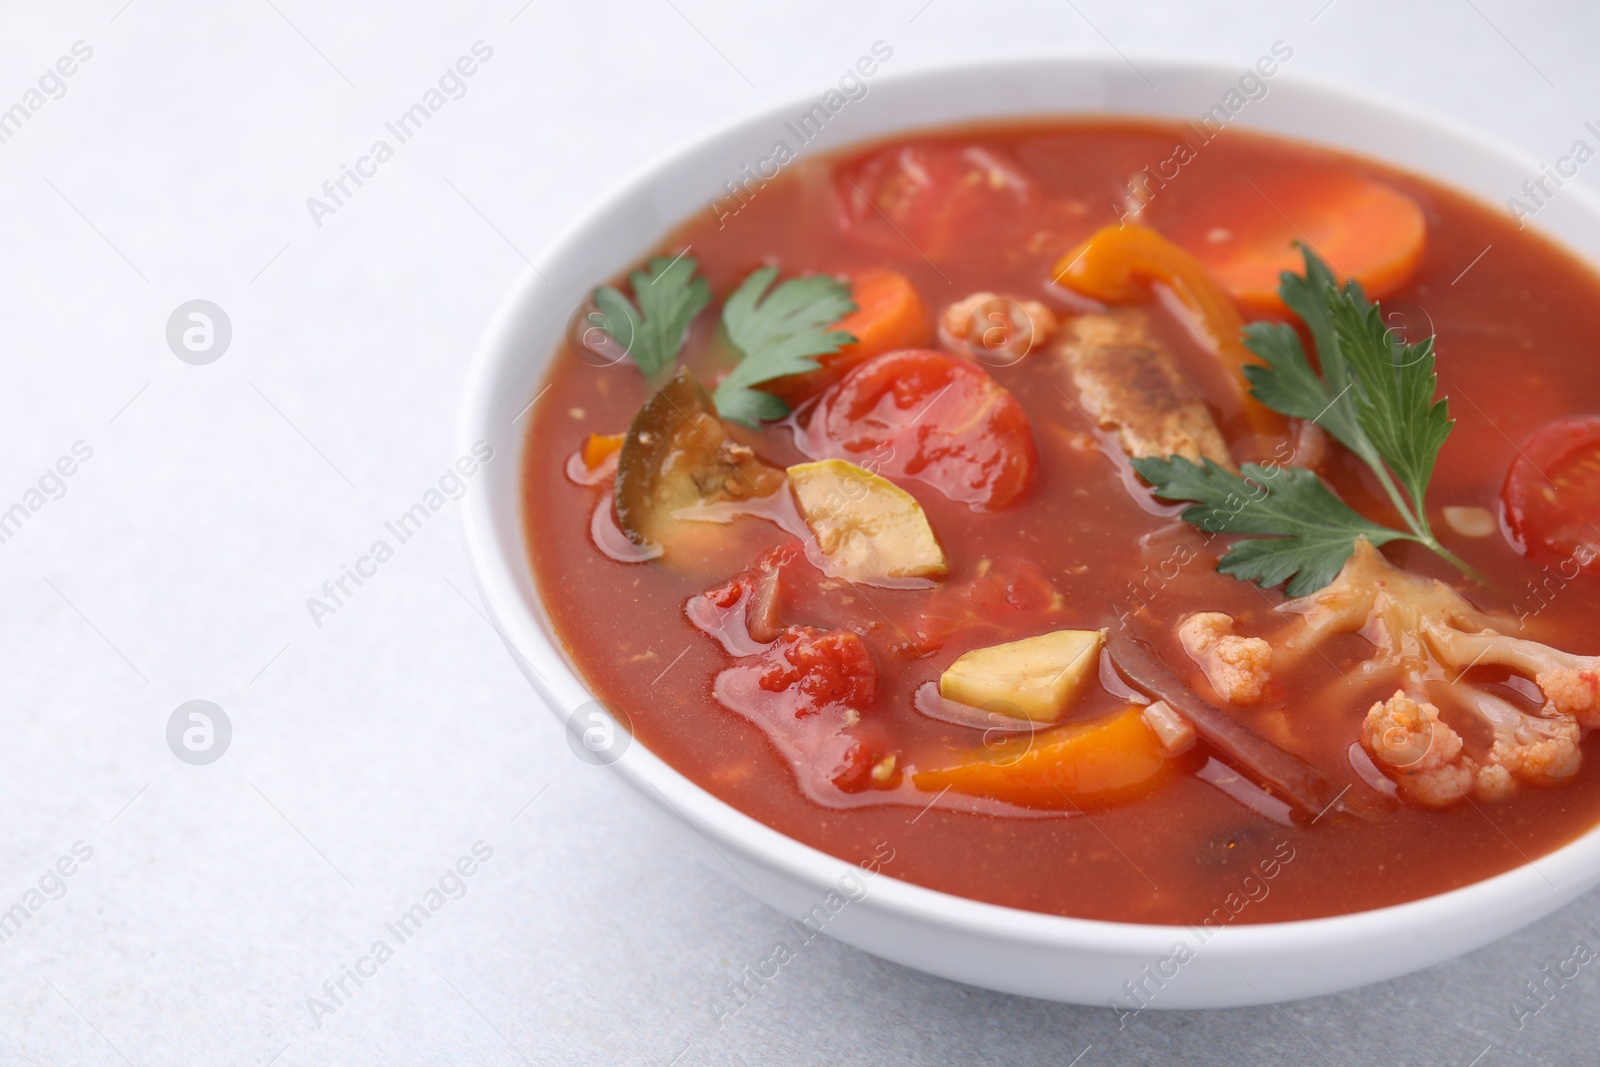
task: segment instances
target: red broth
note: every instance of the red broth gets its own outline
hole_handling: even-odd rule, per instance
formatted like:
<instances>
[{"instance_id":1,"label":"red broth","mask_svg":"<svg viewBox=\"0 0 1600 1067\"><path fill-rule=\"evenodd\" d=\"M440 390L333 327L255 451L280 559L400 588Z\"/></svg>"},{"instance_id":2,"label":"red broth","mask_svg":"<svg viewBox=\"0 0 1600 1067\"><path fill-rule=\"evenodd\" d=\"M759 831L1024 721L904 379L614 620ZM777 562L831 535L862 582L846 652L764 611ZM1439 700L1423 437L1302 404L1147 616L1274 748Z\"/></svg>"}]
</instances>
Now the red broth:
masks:
<instances>
[{"instance_id":1,"label":"red broth","mask_svg":"<svg viewBox=\"0 0 1600 1067\"><path fill-rule=\"evenodd\" d=\"M608 487L576 484L569 475L588 434L621 434L651 391L629 361L609 365L571 339L556 353L527 435L522 488L529 561L564 651L599 699L626 712L638 741L713 794L780 832L848 861L868 861L887 842L894 877L977 900L1062 915L1145 923L1251 923L1313 918L1390 905L1468 884L1541 857L1600 820L1600 768L1588 765L1561 787L1522 786L1509 800L1428 810L1402 805L1375 818L1284 819L1237 799L1261 794L1201 745L1177 758L1147 796L1086 811L1033 811L899 788L831 793L797 767L763 728L716 700L712 682L735 658L685 616L685 603L793 538L771 523L745 518L719 529L714 546L686 563L620 562L597 546L593 530ZM715 328L719 304L752 268L776 263L785 276L891 268L911 278L932 315L978 289L1046 302L1065 318L1075 307L1048 284L1057 259L1123 210L1130 176L1173 155L1175 142L1196 146L1177 176L1148 191L1141 222L1163 232L1204 233L1206 205L1258 195L1250 178L1307 168L1375 177L1415 199L1427 220L1427 246L1411 279L1382 302L1386 316L1413 341L1436 331L1440 385L1458 425L1441 455L1428 503L1442 537L1489 579L1467 593L1480 607L1535 619L1542 639L1577 653L1592 653L1596 579L1522 556L1501 533L1469 538L1451 533L1437 515L1446 505L1499 510L1501 485L1522 441L1552 419L1600 411L1600 378L1588 367L1600 328L1600 279L1574 258L1494 211L1435 183L1341 153L1232 130L1202 145L1189 128L1130 122L1062 121L958 128L889 142L978 147L1002 157L1033 184L1025 196L952 209L929 249L852 217L841 203L839 175L858 179L875 145L796 163L738 203L692 216L660 246L668 257L691 248L715 297L691 328L683 360L708 386L730 357ZM1017 504L985 514L908 481L950 557L949 585L999 566L1035 567L1065 598L1061 626L1116 628L1129 611L1159 620L1166 662L1188 665L1170 630L1189 611L1226 611L1247 635L1279 630L1282 594L1214 573L1218 551L1145 497L1078 408L1059 361L1038 350L1012 365L986 368L1024 407L1039 454L1037 481ZM930 590L854 587L809 574L788 591L784 612L813 626L855 628L878 667L877 698L863 714L905 767L937 765L981 745L984 730L923 715L916 694L962 651L1030 633L960 632L932 656L907 652ZM1368 792L1349 756L1368 706L1389 694L1348 681L1370 649L1347 634L1285 678L1283 696L1260 710L1230 710L1242 724L1315 765L1338 787ZM1238 425L1218 368L1168 311L1156 310L1157 330L1228 431ZM1380 521L1394 521L1371 474L1339 449L1316 469L1351 506ZM801 462L792 419L736 435L777 466ZM1452 569L1419 547L1390 545L1392 562L1466 587ZM1126 705L1125 695L1094 686L1070 716L1088 722ZM1596 761L1593 737L1582 744L1587 763Z\"/></svg>"}]
</instances>

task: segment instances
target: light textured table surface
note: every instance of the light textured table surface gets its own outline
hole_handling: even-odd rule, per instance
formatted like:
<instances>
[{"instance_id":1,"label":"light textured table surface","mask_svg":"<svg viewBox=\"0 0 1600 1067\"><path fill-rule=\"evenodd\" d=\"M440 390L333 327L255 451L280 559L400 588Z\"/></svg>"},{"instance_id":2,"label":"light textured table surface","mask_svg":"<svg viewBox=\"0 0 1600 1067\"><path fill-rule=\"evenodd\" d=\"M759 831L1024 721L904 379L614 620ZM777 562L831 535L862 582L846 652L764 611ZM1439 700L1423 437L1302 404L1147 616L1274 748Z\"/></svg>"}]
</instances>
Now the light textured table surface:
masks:
<instances>
[{"instance_id":1,"label":"light textured table surface","mask_svg":"<svg viewBox=\"0 0 1600 1067\"><path fill-rule=\"evenodd\" d=\"M1295 47L1291 70L1362 86L1451 115L1551 160L1600 115L1596 9L1483 0L1407 5L1344 0L1234 5L825 0L756 6L680 0L316 4L302 0L12 0L0 8L0 106L40 104L0 146L0 510L24 503L28 521L0 545L1 907L40 905L0 947L0 1063L301 1065L588 1063L1564 1064L1595 1062L1600 975L1590 966L1519 1032L1513 1012L1527 982L1586 942L1600 949L1600 897L1592 896L1486 950L1386 985L1309 1002L1212 1013L1144 1013L1120 1033L1112 1012L1010 998L937 980L820 940L724 1028L712 1024L711 999L772 943L783 920L689 858L616 780L574 759L478 610L453 511L436 518L318 628L305 605L453 462L454 413L468 358L491 311L555 229L593 196L662 151L733 116L828 82L877 38L893 45L895 69L1014 50L1190 54L1247 64L1279 38ZM318 225L305 204L480 40L493 52L426 126ZM231 320L231 345L208 366L180 362L166 342L168 316L191 299L212 300ZM207 767L175 759L165 735L174 708L198 698L226 709L232 743ZM401 945L384 928L476 847L492 853L418 934ZM381 937L399 947L328 1014L307 1008ZM44 474L78 445L93 454L59 482ZM71 77L39 79L81 41Z\"/></svg>"}]
</instances>

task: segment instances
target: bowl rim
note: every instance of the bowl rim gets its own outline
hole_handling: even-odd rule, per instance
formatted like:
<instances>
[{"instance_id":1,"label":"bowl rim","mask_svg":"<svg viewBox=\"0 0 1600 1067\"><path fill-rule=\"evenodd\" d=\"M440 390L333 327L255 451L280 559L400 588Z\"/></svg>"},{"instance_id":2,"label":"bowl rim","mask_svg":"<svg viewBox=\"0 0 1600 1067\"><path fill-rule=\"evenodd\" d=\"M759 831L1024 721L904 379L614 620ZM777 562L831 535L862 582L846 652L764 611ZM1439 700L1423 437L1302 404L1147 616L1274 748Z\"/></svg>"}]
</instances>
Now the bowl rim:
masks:
<instances>
[{"instance_id":1,"label":"bowl rim","mask_svg":"<svg viewBox=\"0 0 1600 1067\"><path fill-rule=\"evenodd\" d=\"M1382 907L1315 918L1211 927L1204 942L1208 956L1243 958L1324 948L1354 939L1405 935L1493 915L1501 921L1480 944L1542 917L1600 881L1599 823L1570 842L1509 870L1441 893ZM499 375L508 361L530 358L543 369L548 353L519 353L511 343L518 322L549 281L536 264L562 261L600 221L674 167L725 142L749 135L819 97L815 87L745 111L664 149L593 199L552 236L497 307L472 358L458 411L458 452L489 435ZM1139 923L1058 915L986 902L907 882L883 871L871 881L874 909L905 915L936 927L1011 943L1159 957L1194 925ZM595 699L552 639L535 610L515 590L527 567L521 498L511 501L518 537L511 553L495 534L496 508L508 506L475 480L461 502L462 525L472 571L490 621L547 708L560 719L575 697ZM731 848L774 873L823 893L853 865L768 826L703 789L636 740L612 767L637 791L700 834L738 875L747 874L726 855ZM1091 52L1045 50L1009 57L990 56L924 64L879 74L872 85L913 83L991 71L1073 67L1119 73L1125 68L1234 79L1242 70L1231 62L1144 51L1122 59ZM1272 81L1339 104L1380 112L1539 174L1539 161L1454 119L1370 91L1297 71L1279 71ZM1063 108L900 125L823 148L828 153L853 144L955 125L1058 117L1174 121L1170 115L1132 110L1077 111ZM1242 128L1380 160L1483 202L1482 194L1455 185L1450 179L1358 149L1240 122ZM1574 183L1563 188L1561 197L1600 217L1600 196ZM1527 224L1592 269L1596 263L1537 220ZM515 431L517 484L528 434ZM640 245L646 249L665 235L665 229Z\"/></svg>"}]
</instances>

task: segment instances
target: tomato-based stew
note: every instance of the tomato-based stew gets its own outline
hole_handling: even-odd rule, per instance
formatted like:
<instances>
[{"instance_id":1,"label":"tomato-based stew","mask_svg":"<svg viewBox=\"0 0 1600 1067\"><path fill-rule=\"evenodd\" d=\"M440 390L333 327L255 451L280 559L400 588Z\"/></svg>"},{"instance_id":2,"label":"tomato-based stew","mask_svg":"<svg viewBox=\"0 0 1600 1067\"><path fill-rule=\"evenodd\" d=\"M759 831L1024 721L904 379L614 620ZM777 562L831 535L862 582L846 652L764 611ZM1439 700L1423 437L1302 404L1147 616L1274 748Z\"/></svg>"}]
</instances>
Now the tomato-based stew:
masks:
<instances>
[{"instance_id":1,"label":"tomato-based stew","mask_svg":"<svg viewBox=\"0 0 1600 1067\"><path fill-rule=\"evenodd\" d=\"M646 263L594 290L555 356L530 422L522 475L526 537L536 583L565 652L599 700L623 714L638 741L714 795L788 836L853 862L893 846L892 876L970 898L1061 915L1150 923L1257 923L1343 914L1433 895L1533 861L1600 823L1600 774L1589 733L1600 721L1600 644L1588 615L1600 590L1600 378L1589 367L1600 326L1600 280L1577 259L1500 213L1425 179L1334 151L1230 129L1205 141L1188 126L1068 120L951 128L799 160L676 229Z\"/></svg>"}]
</instances>

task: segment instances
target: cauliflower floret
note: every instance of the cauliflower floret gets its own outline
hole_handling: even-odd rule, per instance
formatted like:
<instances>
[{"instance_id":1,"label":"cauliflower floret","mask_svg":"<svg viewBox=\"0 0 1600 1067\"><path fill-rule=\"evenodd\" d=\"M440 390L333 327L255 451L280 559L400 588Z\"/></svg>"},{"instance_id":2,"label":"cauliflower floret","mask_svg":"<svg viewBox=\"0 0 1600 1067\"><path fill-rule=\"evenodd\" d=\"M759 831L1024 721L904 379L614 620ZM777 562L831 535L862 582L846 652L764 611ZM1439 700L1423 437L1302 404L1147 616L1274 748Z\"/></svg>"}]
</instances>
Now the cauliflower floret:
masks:
<instances>
[{"instance_id":1,"label":"cauliflower floret","mask_svg":"<svg viewBox=\"0 0 1600 1067\"><path fill-rule=\"evenodd\" d=\"M978 291L947 306L939 317L940 338L945 347L960 353L992 354L1011 362L1044 345L1056 331L1058 324L1055 314L1049 307L1037 301L1012 299L986 291Z\"/></svg>"},{"instance_id":2,"label":"cauliflower floret","mask_svg":"<svg viewBox=\"0 0 1600 1067\"><path fill-rule=\"evenodd\" d=\"M1202 670L1218 695L1234 705L1247 706L1260 703L1271 677L1272 647L1266 640L1258 637L1241 637L1234 632L1235 619L1219 611L1192 614L1179 625L1177 634L1188 655Z\"/></svg>"},{"instance_id":3,"label":"cauliflower floret","mask_svg":"<svg viewBox=\"0 0 1600 1067\"><path fill-rule=\"evenodd\" d=\"M1404 798L1428 807L1445 807L1472 791L1478 779L1478 764L1465 753L1462 738L1439 718L1439 711L1432 703L1420 703L1399 689L1388 700L1374 703L1365 716L1361 743L1376 764L1390 776Z\"/></svg>"},{"instance_id":4,"label":"cauliflower floret","mask_svg":"<svg viewBox=\"0 0 1600 1067\"><path fill-rule=\"evenodd\" d=\"M1538 688L1558 711L1574 716L1579 724L1588 729L1600 724L1600 667L1581 668L1556 668L1538 673L1535 678Z\"/></svg>"},{"instance_id":5,"label":"cauliflower floret","mask_svg":"<svg viewBox=\"0 0 1600 1067\"><path fill-rule=\"evenodd\" d=\"M1478 611L1449 585L1394 568L1370 543L1361 539L1337 579L1321 591L1283 604L1280 610L1300 617L1281 645L1286 658L1300 657L1333 633L1359 633L1378 651L1360 673L1363 679L1397 674L1405 688L1428 692L1433 700L1470 714L1488 733L1487 748L1473 761L1462 753L1460 736L1449 730L1460 759L1449 757L1446 762L1459 769L1473 762L1477 796L1494 800L1511 794L1516 780L1553 784L1572 777L1581 763L1579 743L1583 730L1600 724L1600 657L1574 655L1535 641L1511 637L1495 629L1515 627L1517 621ZM1534 682L1546 703L1534 714L1463 678L1469 669L1483 666L1499 666ZM1368 712L1365 742L1371 751L1374 723L1386 714L1393 718L1382 729L1395 730L1414 720L1418 729L1437 720L1437 708L1423 703L1418 711L1381 709L1395 703L1393 698ZM1432 787L1436 776L1424 790L1402 789L1403 794L1423 804L1447 803L1451 793ZM1395 778L1393 762L1374 755ZM1430 727L1436 737L1445 726L1440 723Z\"/></svg>"},{"instance_id":6,"label":"cauliflower floret","mask_svg":"<svg viewBox=\"0 0 1600 1067\"><path fill-rule=\"evenodd\" d=\"M1498 801L1508 798L1515 790L1516 783L1509 770L1504 765L1492 764L1482 768L1479 774L1476 792L1480 798L1490 801Z\"/></svg>"},{"instance_id":7,"label":"cauliflower floret","mask_svg":"<svg viewBox=\"0 0 1600 1067\"><path fill-rule=\"evenodd\" d=\"M1358 538L1353 553L1336 579L1322 590L1281 604L1278 611L1299 616L1302 622L1283 644L1292 655L1301 656L1335 633L1359 633L1408 673L1425 673L1429 657L1420 637L1425 622L1433 620L1453 628L1483 629L1495 620L1475 609L1450 585L1394 567L1366 538Z\"/></svg>"},{"instance_id":8,"label":"cauliflower floret","mask_svg":"<svg viewBox=\"0 0 1600 1067\"><path fill-rule=\"evenodd\" d=\"M1577 722L1566 716L1543 718L1527 714L1507 701L1483 692L1469 691L1465 702L1493 731L1493 740L1487 758L1488 763L1503 767L1517 778L1550 784L1570 777L1577 772L1581 761L1579 746L1580 729Z\"/></svg>"},{"instance_id":9,"label":"cauliflower floret","mask_svg":"<svg viewBox=\"0 0 1600 1067\"><path fill-rule=\"evenodd\" d=\"M1574 655L1534 641L1511 637L1489 630L1469 634L1433 623L1425 630L1428 641L1439 660L1458 671L1480 665L1501 666L1533 679L1555 713L1575 718L1584 727L1600 726L1600 657Z\"/></svg>"}]
</instances>

